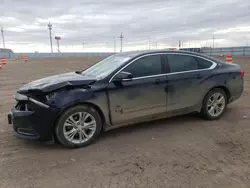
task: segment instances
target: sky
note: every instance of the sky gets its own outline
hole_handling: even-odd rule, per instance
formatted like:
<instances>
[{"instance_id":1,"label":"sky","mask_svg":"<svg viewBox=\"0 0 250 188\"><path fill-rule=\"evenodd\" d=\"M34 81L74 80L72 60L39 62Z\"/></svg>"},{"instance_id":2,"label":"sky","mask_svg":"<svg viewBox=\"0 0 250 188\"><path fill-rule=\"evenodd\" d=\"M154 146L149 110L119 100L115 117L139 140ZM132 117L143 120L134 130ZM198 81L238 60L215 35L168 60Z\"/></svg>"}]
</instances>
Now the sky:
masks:
<instances>
[{"instance_id":1,"label":"sky","mask_svg":"<svg viewBox=\"0 0 250 188\"><path fill-rule=\"evenodd\" d=\"M109 52L120 51L121 46L120 37L122 31L123 35L123 51L153 49L173 48L178 47L178 41L180 40L183 47L217 47L240 46L250 45L250 0L157 0L60 0L1 0L0 7L0 25L3 29L6 48L10 48L15 52L50 52L50 42L49 37L48 22L52 23L52 35L53 51L57 53L57 42L54 36L60 36L60 52ZM0 36L0 47L4 47Z\"/></svg>"}]
</instances>

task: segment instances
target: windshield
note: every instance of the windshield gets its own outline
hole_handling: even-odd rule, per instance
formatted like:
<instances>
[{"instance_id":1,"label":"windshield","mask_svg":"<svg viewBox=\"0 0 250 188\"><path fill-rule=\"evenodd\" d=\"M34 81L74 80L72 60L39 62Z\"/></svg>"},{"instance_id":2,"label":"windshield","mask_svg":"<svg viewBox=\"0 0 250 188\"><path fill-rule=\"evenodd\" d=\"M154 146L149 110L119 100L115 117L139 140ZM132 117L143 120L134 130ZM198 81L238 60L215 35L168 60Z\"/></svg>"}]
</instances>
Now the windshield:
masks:
<instances>
[{"instance_id":1,"label":"windshield","mask_svg":"<svg viewBox=\"0 0 250 188\"><path fill-rule=\"evenodd\" d=\"M126 56L118 55L120 54L114 54L116 55L112 55L100 61L82 72L83 75L88 75L96 77L99 79L105 78L107 76L124 63L130 59L130 57Z\"/></svg>"}]
</instances>

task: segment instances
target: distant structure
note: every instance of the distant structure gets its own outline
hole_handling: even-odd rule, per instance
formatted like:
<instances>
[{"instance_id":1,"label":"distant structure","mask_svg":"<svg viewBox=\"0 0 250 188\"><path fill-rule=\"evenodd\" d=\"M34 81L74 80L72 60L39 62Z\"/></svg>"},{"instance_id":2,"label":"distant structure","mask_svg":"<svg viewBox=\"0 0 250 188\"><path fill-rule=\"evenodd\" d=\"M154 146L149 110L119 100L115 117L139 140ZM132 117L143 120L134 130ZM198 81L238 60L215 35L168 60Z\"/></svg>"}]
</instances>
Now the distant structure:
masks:
<instances>
[{"instance_id":1,"label":"distant structure","mask_svg":"<svg viewBox=\"0 0 250 188\"><path fill-rule=\"evenodd\" d=\"M3 52L12 53L14 52L10 49L4 48L0 48L0 52Z\"/></svg>"},{"instance_id":2,"label":"distant structure","mask_svg":"<svg viewBox=\"0 0 250 188\"><path fill-rule=\"evenodd\" d=\"M181 50L188 51L201 53L201 48L181 48L178 50Z\"/></svg>"},{"instance_id":3,"label":"distant structure","mask_svg":"<svg viewBox=\"0 0 250 188\"><path fill-rule=\"evenodd\" d=\"M12 50L10 49L4 48L0 48L0 59L2 57L9 58L13 57L14 54Z\"/></svg>"}]
</instances>

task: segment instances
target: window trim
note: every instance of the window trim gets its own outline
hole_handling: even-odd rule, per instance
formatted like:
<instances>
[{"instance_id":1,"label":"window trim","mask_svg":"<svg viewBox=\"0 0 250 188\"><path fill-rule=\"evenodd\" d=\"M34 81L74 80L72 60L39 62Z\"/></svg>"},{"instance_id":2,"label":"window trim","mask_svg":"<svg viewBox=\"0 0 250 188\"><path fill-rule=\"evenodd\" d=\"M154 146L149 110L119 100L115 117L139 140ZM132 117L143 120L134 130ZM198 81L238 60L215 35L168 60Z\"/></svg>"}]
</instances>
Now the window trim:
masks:
<instances>
[{"instance_id":1,"label":"window trim","mask_svg":"<svg viewBox=\"0 0 250 188\"><path fill-rule=\"evenodd\" d=\"M161 74L165 74L163 72L163 68L164 62L162 54L152 54L154 55L150 54L146 54L148 55L141 56L135 59L134 60L123 67L122 70L118 71L120 72L127 67L138 60L142 59L144 57L159 55L160 57ZM132 80L136 80L138 78L149 78L153 76L153 77L156 75L152 75L148 76L143 76L132 78ZM158 75L160 74L155 74ZM126 80L125 78L124 80Z\"/></svg>"},{"instance_id":2,"label":"window trim","mask_svg":"<svg viewBox=\"0 0 250 188\"><path fill-rule=\"evenodd\" d=\"M200 62L199 58L202 59L202 58L198 57L195 58L197 62L198 67ZM207 61L207 60L203 58L203 59L203 60ZM208 62L212 63L209 61L208 61ZM211 66L212 66L212 65L211 64Z\"/></svg>"},{"instance_id":3,"label":"window trim","mask_svg":"<svg viewBox=\"0 0 250 188\"><path fill-rule=\"evenodd\" d=\"M165 74L173 75L171 74L177 73L188 72L193 71L204 70L208 69L214 65L212 64L211 65L211 66L207 68L203 69L198 69L199 60L198 58L205 60L211 63L212 63L214 62L212 62L207 59L197 56L195 57L196 56L191 56L188 54L187 57L188 55L194 59L196 61L197 65L197 69L184 71L174 72L170 72L170 68L168 56L167 56L167 53L165 57L165 62L167 69L169 72ZM168 54L169 55L174 55L172 54ZM183 55L182 53L181 55Z\"/></svg>"},{"instance_id":4,"label":"window trim","mask_svg":"<svg viewBox=\"0 0 250 188\"><path fill-rule=\"evenodd\" d=\"M113 75L109 81L109 83L111 83L115 76L128 66L137 60L144 57L155 55L182 55L191 56L196 58L200 58L208 61L212 63L212 64L209 68L203 69L199 69L195 70L185 71L170 73L159 74L155 75L139 77L135 78L132 78L132 80L136 80L140 79L149 78L155 77L162 76L172 75L185 73L196 72L210 70L214 69L217 65L217 63L211 60L201 56L193 54L178 53L172 52L155 52L157 53L150 54L146 54L138 57L127 64L119 70ZM164 62L167 63L168 66L168 62ZM164 59L163 61L165 61Z\"/></svg>"}]
</instances>

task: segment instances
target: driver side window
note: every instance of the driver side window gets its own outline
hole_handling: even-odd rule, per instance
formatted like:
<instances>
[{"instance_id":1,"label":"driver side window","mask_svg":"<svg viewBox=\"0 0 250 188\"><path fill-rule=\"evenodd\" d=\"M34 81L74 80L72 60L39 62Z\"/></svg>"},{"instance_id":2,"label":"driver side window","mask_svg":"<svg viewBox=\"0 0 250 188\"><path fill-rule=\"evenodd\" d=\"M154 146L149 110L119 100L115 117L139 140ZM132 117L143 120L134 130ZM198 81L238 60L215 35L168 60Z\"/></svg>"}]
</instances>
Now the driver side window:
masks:
<instances>
[{"instance_id":1,"label":"driver side window","mask_svg":"<svg viewBox=\"0 0 250 188\"><path fill-rule=\"evenodd\" d=\"M162 73L161 62L161 55L152 55L144 57L143 57L135 61L126 67L123 71L128 72L132 74L134 78L139 77L149 76L161 74Z\"/></svg>"}]
</instances>

